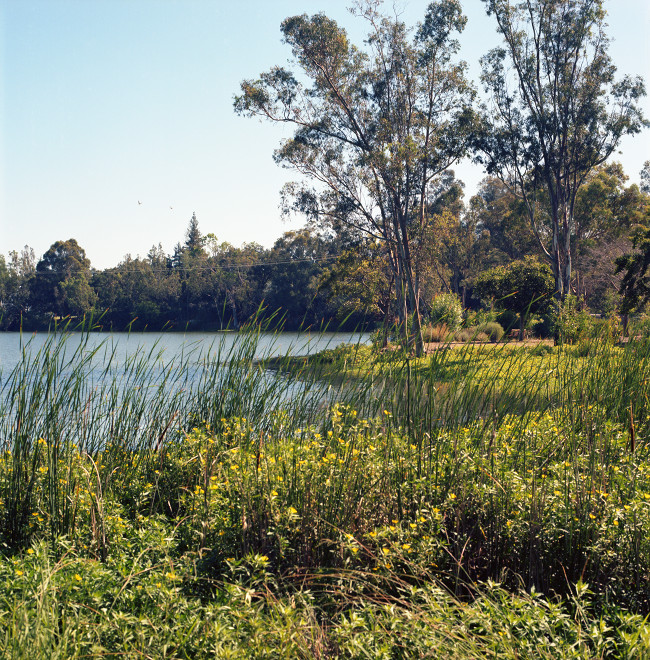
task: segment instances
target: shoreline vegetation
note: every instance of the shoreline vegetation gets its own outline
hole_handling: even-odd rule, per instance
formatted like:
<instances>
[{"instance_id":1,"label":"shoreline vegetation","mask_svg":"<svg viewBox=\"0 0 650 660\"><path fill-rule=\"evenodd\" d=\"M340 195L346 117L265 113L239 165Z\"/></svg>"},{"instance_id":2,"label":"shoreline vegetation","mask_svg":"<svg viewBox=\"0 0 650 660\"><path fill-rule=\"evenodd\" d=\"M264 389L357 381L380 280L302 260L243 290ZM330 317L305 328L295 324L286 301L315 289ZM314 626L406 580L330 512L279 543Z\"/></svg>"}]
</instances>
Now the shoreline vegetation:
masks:
<instances>
[{"instance_id":1,"label":"shoreline vegetation","mask_svg":"<svg viewBox=\"0 0 650 660\"><path fill-rule=\"evenodd\" d=\"M381 352L362 344L342 346L303 358L254 359L261 326L250 326L231 348L167 359L153 350L113 369L110 350L74 341L74 351L66 350L66 334L52 335L35 355L25 346L22 362L3 381L0 396L0 577L5 585L0 605L0 648L4 657L176 657L421 658L437 654L457 658L636 658L650 655L650 467L648 461L650 342L642 338L617 347L607 336L574 345L462 345L415 358L398 350Z\"/></svg>"}]
</instances>

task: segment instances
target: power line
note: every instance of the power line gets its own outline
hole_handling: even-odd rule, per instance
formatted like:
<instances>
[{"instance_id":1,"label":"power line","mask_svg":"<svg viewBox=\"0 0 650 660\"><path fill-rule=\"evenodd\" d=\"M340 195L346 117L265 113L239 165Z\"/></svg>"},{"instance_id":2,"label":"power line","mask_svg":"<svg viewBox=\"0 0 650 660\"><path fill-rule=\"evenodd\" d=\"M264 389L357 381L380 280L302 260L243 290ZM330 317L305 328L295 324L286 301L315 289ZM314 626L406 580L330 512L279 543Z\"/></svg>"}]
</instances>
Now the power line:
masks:
<instances>
[{"instance_id":1,"label":"power line","mask_svg":"<svg viewBox=\"0 0 650 660\"><path fill-rule=\"evenodd\" d=\"M278 261L269 261L244 264L226 264L199 266L174 266L155 267L145 260L139 262L148 267L148 270L139 269L121 268L119 265L111 268L91 271L91 274L108 273L114 272L116 274L133 274L149 272L154 274L159 273L186 272L212 272L275 266L305 263L323 263L338 259L340 255L323 257L298 259ZM55 276L66 275L65 272L52 270L44 271L35 270L32 274L34 276Z\"/></svg>"}]
</instances>

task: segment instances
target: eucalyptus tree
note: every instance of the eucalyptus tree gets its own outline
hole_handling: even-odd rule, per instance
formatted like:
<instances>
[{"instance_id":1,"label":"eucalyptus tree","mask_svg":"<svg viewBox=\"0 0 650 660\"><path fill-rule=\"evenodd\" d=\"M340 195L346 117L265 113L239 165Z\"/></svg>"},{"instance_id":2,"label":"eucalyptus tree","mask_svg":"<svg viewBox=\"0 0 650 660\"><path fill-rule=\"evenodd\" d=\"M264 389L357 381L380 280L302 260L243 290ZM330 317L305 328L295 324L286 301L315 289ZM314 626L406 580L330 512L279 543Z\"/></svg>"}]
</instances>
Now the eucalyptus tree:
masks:
<instances>
[{"instance_id":1,"label":"eucalyptus tree","mask_svg":"<svg viewBox=\"0 0 650 660\"><path fill-rule=\"evenodd\" d=\"M465 154L472 115L470 108L474 92L465 77L465 64L452 61L460 46L453 36L463 30L466 22L458 0L438 0L429 4L423 22L412 31L397 17L388 18L379 12L380 1L366 0L357 4L353 14L367 21L369 32L363 49L351 44L345 30L324 14L293 16L281 24L284 41L291 47L295 62L288 68L275 66L255 80L241 82L242 94L235 99L235 112L293 126L296 132L275 151L276 162L301 174L302 182L286 186L283 193L285 211L304 212L311 221L336 231L349 232L375 239L386 247L385 252L395 280L399 315L407 334L407 316L412 313L414 321L409 341L420 353L423 348L420 321L420 282L414 251L428 219L429 198L434 180Z\"/></svg>"},{"instance_id":2,"label":"eucalyptus tree","mask_svg":"<svg viewBox=\"0 0 650 660\"><path fill-rule=\"evenodd\" d=\"M623 136L640 132L648 124L636 102L646 93L642 79L629 77L615 80L616 69L609 55L603 0L484 0L488 14L495 17L504 44L490 51L482 60L482 80L491 97L491 107L485 111L483 129L477 141L478 159L486 165L488 173L499 177L524 201L528 217L541 250L552 267L556 299L561 300L570 292L572 274L571 243L574 232L574 208L578 191L594 168L603 163L615 151ZM535 193L542 186L547 201L548 219L539 210ZM547 236L542 227L545 221L550 229Z\"/></svg>"},{"instance_id":3,"label":"eucalyptus tree","mask_svg":"<svg viewBox=\"0 0 650 660\"><path fill-rule=\"evenodd\" d=\"M650 160L645 162L640 174L641 180L641 191L647 194L650 194Z\"/></svg>"}]
</instances>

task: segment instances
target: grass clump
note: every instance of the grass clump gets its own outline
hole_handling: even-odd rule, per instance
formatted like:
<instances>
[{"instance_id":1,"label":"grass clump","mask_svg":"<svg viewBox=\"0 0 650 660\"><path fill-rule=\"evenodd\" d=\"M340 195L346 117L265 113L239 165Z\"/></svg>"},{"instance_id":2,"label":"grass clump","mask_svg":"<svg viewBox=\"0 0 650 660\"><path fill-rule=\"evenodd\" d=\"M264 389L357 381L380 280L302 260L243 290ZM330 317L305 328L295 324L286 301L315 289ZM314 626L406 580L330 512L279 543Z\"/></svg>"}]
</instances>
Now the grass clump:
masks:
<instances>
[{"instance_id":1,"label":"grass clump","mask_svg":"<svg viewBox=\"0 0 650 660\"><path fill-rule=\"evenodd\" d=\"M431 324L424 325L422 329L423 341L426 343L438 343L447 341L453 334L449 327L446 323L441 323L433 325Z\"/></svg>"}]
</instances>

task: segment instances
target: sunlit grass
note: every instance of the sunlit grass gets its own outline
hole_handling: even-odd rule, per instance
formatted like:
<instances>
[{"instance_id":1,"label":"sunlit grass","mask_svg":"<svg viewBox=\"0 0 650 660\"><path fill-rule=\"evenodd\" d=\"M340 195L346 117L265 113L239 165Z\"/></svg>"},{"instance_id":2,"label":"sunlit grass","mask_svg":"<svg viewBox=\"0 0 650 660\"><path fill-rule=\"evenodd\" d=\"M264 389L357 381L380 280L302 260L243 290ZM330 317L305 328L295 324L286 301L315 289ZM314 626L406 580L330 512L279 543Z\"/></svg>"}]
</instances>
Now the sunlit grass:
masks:
<instances>
[{"instance_id":1,"label":"sunlit grass","mask_svg":"<svg viewBox=\"0 0 650 660\"><path fill-rule=\"evenodd\" d=\"M7 586L0 610L4 654L61 657L119 653L177 657L257 657L249 641L255 637L264 658L285 647L293 657L421 657L435 651L454 657L640 657L650 652L650 630L642 618L650 611L650 476L647 416L650 349L643 342L620 349L607 344L536 351L462 346L419 360L397 355L376 356L363 346L340 348L309 360L275 360L272 365L254 358L258 329L251 328L234 347L168 359L157 351L133 357L117 367L109 342L94 348L54 335L35 356L25 347L24 360L3 381L0 471L1 574Z\"/></svg>"}]
</instances>

